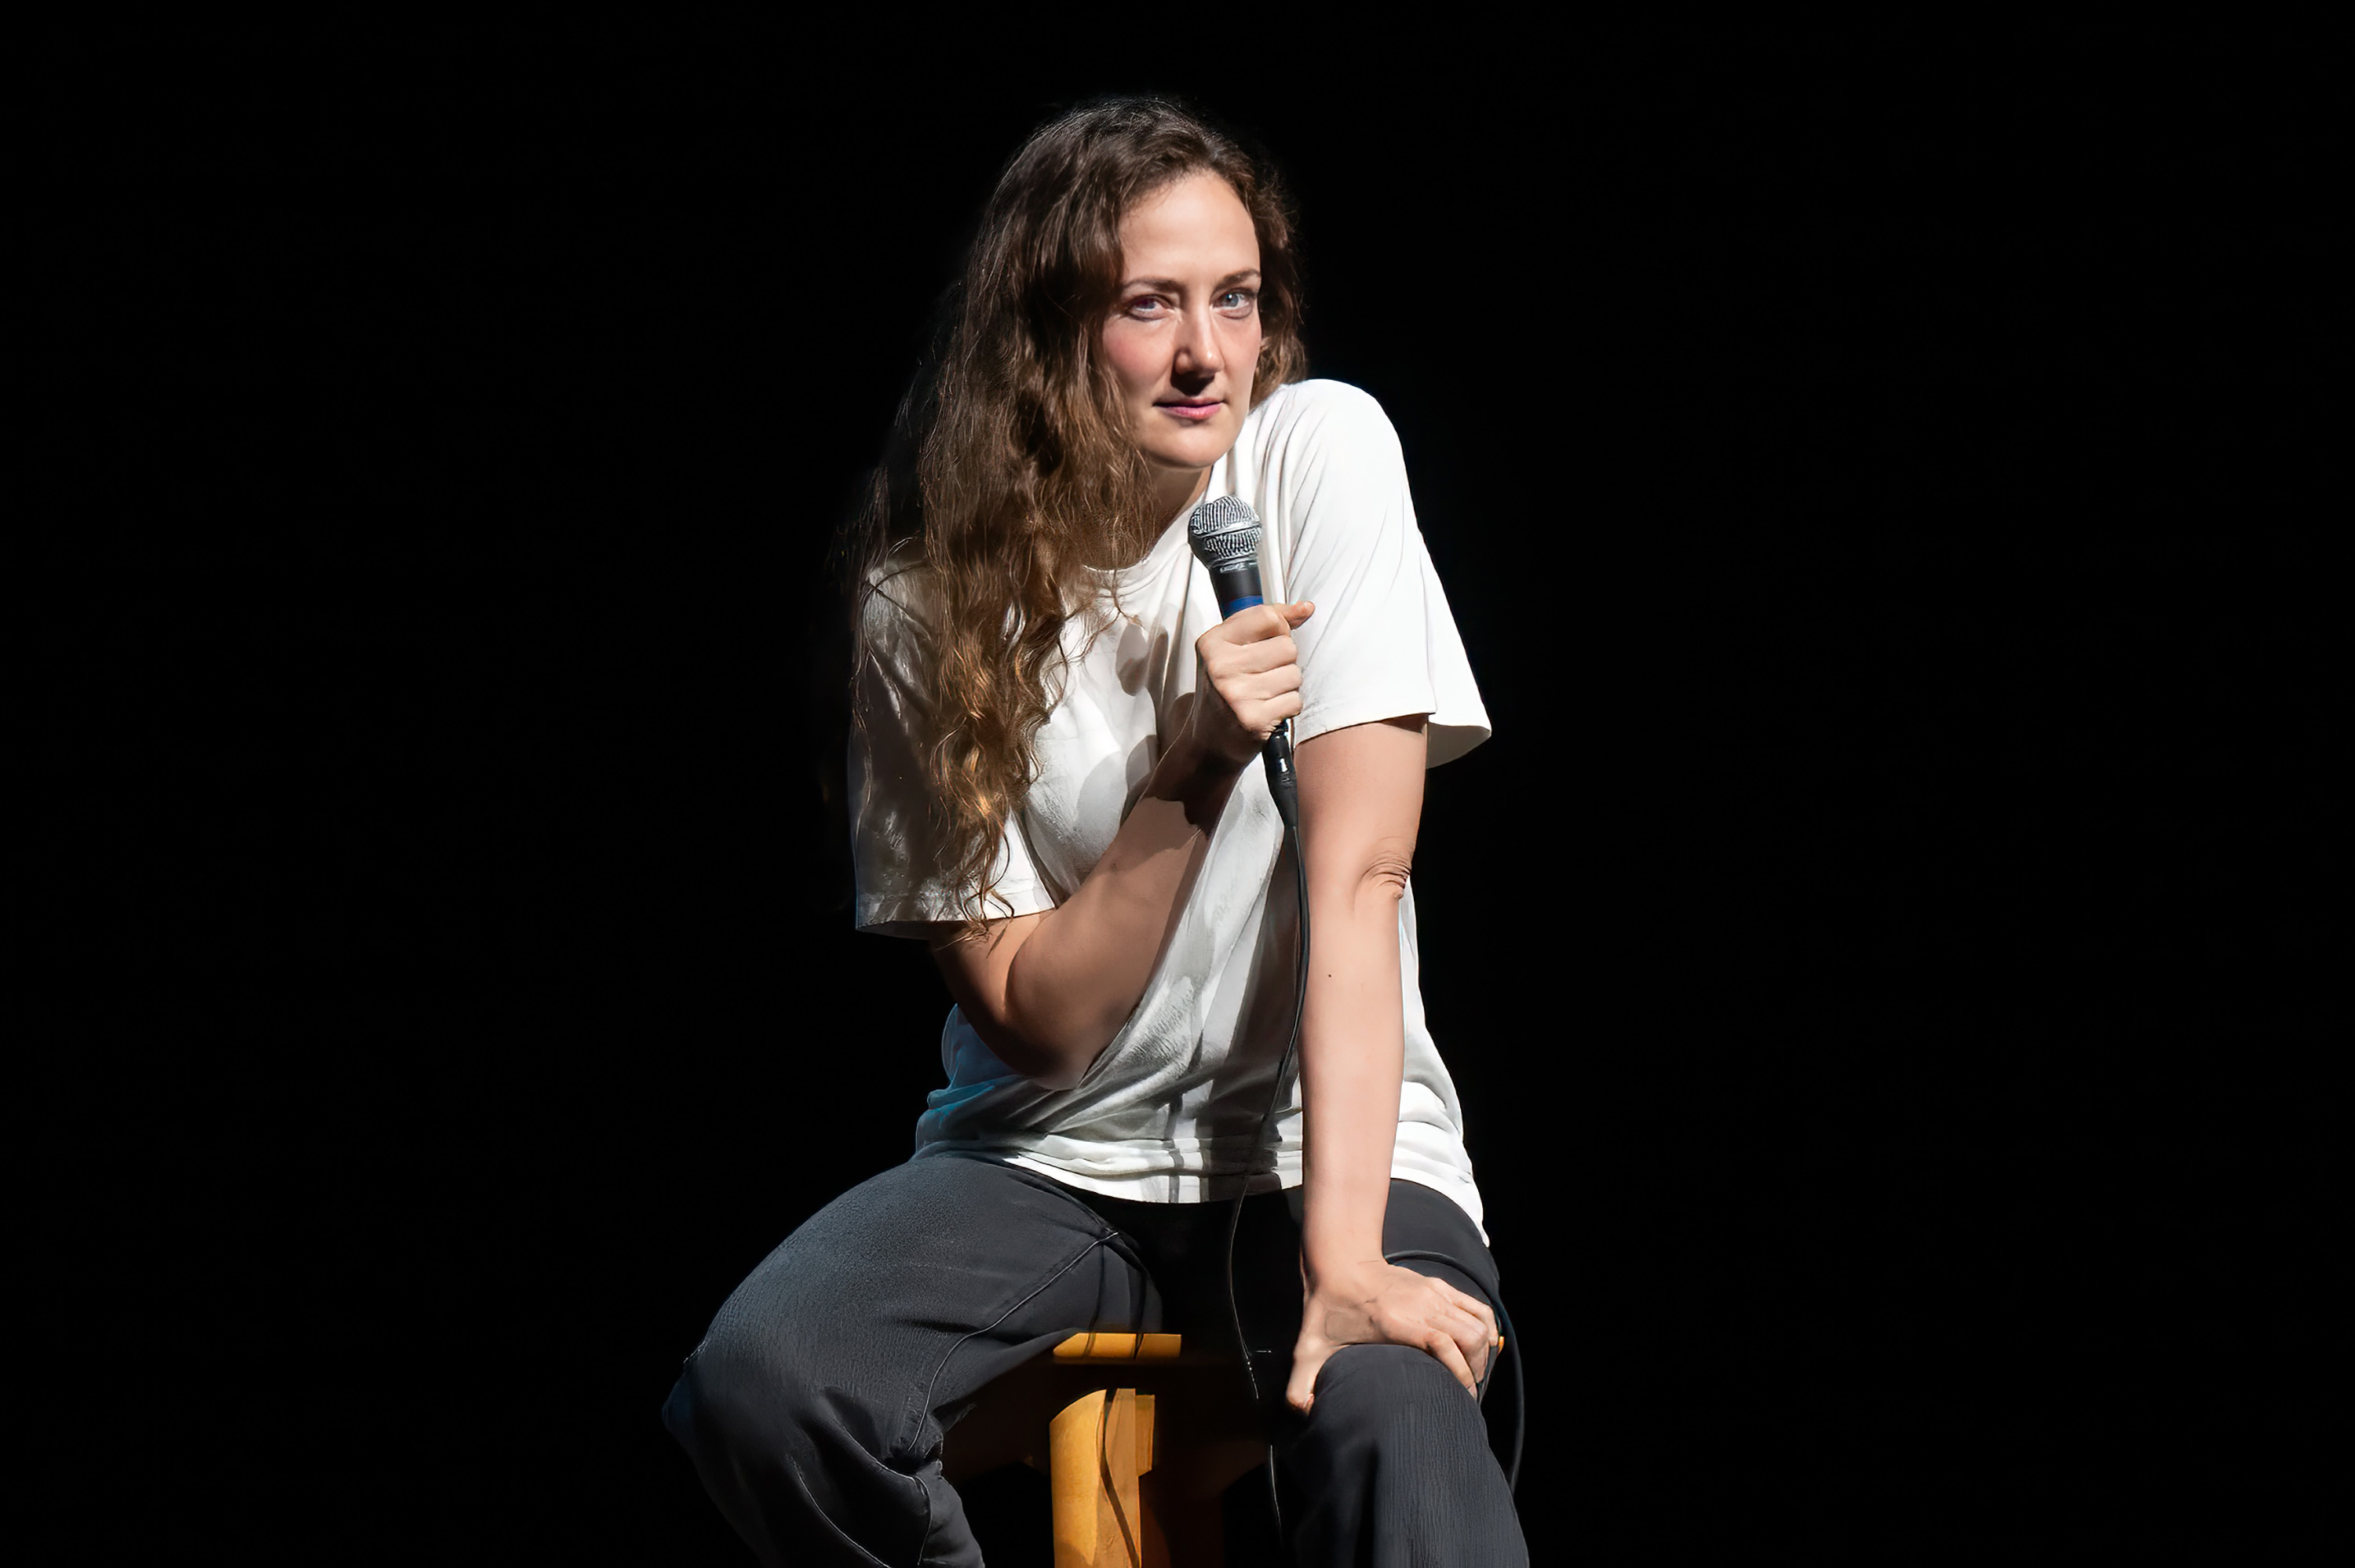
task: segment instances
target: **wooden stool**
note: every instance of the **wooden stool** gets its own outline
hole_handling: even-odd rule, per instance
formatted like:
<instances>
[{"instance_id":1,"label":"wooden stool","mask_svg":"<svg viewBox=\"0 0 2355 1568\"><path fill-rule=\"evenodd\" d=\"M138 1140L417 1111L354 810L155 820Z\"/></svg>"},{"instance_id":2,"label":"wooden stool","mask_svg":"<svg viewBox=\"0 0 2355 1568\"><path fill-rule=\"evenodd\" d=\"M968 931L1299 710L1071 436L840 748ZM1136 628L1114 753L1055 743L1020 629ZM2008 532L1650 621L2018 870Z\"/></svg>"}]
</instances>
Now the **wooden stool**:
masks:
<instances>
[{"instance_id":1,"label":"wooden stool","mask_svg":"<svg viewBox=\"0 0 2355 1568\"><path fill-rule=\"evenodd\" d=\"M1048 1474L1051 1497L1056 1568L1217 1568L1224 1560L1220 1493L1263 1461L1264 1443L1239 1363L1231 1356L1188 1354L1178 1334L1080 1333L988 1386L974 1411L951 1430L943 1459L952 1483L1018 1460Z\"/></svg>"}]
</instances>

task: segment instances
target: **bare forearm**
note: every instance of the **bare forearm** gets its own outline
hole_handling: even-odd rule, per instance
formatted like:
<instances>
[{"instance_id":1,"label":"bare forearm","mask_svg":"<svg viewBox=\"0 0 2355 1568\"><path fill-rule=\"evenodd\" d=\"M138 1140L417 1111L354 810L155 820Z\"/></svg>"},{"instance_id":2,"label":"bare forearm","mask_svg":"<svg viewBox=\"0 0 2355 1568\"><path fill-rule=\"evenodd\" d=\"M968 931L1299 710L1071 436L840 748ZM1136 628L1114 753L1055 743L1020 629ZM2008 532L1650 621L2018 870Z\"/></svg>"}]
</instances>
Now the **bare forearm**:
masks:
<instances>
[{"instance_id":1,"label":"bare forearm","mask_svg":"<svg viewBox=\"0 0 2355 1568\"><path fill-rule=\"evenodd\" d=\"M1311 969L1303 1022L1302 1058L1305 1180L1303 1260L1313 1290L1320 1277L1370 1260L1378 1264L1403 1075L1403 1019L1398 911L1408 883L1419 821L1425 743L1420 716L1331 731L1303 744L1299 772L1311 920Z\"/></svg>"},{"instance_id":2,"label":"bare forearm","mask_svg":"<svg viewBox=\"0 0 2355 1568\"><path fill-rule=\"evenodd\" d=\"M1299 713L1297 649L1289 633L1314 613L1305 603L1248 607L1195 641L1203 682L1173 715L1174 733L1112 843L1071 898L1053 910L996 920L979 932L944 925L936 929L933 956L967 1020L1007 1065L1050 1087L1068 1087L1079 1080L1135 1010L1206 855L1209 841L1241 770L1276 724Z\"/></svg>"},{"instance_id":3,"label":"bare forearm","mask_svg":"<svg viewBox=\"0 0 2355 1568\"><path fill-rule=\"evenodd\" d=\"M1321 1372L1337 1351L1349 1344L1392 1343L1423 1350L1439 1361L1474 1396L1496 1340L1496 1318L1487 1304L1444 1282L1387 1262L1381 1246L1403 1067L1403 1025L1396 895L1377 874L1352 899L1340 888L1320 897L1311 880L1316 957L1302 1040L1305 1145L1303 1317L1284 1396L1295 1410L1312 1409ZM1404 863L1397 865L1396 890L1404 891Z\"/></svg>"},{"instance_id":4,"label":"bare forearm","mask_svg":"<svg viewBox=\"0 0 2355 1568\"><path fill-rule=\"evenodd\" d=\"M1175 914L1181 908L1240 770L1183 744L1166 753L1108 851L1074 895L1027 935L1007 969L1003 1021L1007 1050L1029 1058L1007 1062L1030 1075L1062 1086L1076 1081L1117 1032L1142 995Z\"/></svg>"},{"instance_id":5,"label":"bare forearm","mask_svg":"<svg viewBox=\"0 0 2355 1568\"><path fill-rule=\"evenodd\" d=\"M1319 1277L1349 1264L1379 1259L1398 1119L1403 1054L1397 893L1379 877L1353 888L1311 889L1312 969L1300 1043L1305 1146L1303 1255L1312 1288Z\"/></svg>"}]
</instances>

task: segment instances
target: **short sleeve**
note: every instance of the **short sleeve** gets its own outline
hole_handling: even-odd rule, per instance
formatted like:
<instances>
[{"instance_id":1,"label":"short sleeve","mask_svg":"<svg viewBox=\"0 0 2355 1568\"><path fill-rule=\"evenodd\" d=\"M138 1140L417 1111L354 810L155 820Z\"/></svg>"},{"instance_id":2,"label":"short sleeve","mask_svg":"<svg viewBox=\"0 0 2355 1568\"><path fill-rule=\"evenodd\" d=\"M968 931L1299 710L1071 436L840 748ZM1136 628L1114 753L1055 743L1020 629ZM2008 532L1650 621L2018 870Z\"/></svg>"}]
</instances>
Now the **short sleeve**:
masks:
<instances>
[{"instance_id":1,"label":"short sleeve","mask_svg":"<svg viewBox=\"0 0 2355 1568\"><path fill-rule=\"evenodd\" d=\"M858 673L860 718L852 727L847 762L857 929L921 938L930 925L964 919L963 890L943 868L945 857L921 759L928 710L930 637L922 619L914 573L901 572L871 584L861 610ZM994 891L987 912L992 916L1037 913L1053 906L1025 844L1017 817L1001 842Z\"/></svg>"},{"instance_id":2,"label":"short sleeve","mask_svg":"<svg viewBox=\"0 0 2355 1568\"><path fill-rule=\"evenodd\" d=\"M1452 760L1488 737L1491 727L1447 600L1418 527L1398 436L1375 398L1345 384L1319 381L1284 388L1285 406L1272 408L1262 471L1286 599L1315 601L1316 614L1297 631L1305 710L1295 722L1295 739L1405 715L1428 714L1427 766Z\"/></svg>"}]
</instances>

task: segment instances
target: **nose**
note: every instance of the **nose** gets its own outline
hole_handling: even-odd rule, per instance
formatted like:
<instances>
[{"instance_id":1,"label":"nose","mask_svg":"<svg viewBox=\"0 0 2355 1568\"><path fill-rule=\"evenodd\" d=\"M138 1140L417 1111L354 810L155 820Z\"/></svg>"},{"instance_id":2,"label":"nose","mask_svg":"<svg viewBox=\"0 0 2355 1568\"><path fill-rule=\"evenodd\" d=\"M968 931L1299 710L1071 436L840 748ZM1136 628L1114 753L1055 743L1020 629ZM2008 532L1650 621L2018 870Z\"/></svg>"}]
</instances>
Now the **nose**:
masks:
<instances>
[{"instance_id":1,"label":"nose","mask_svg":"<svg viewBox=\"0 0 2355 1568\"><path fill-rule=\"evenodd\" d=\"M1177 342L1174 347L1173 378L1204 385L1226 368L1226 362L1218 329L1219 316L1209 310L1187 311L1181 317Z\"/></svg>"}]
</instances>

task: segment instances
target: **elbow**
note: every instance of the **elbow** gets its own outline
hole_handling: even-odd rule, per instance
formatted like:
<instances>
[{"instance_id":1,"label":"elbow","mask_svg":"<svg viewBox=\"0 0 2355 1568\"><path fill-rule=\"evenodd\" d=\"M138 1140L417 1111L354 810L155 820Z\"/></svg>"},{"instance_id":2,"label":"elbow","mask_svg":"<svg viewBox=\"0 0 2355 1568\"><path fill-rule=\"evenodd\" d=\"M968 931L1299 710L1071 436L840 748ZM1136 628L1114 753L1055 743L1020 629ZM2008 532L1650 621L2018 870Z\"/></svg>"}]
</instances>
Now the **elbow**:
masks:
<instances>
[{"instance_id":1,"label":"elbow","mask_svg":"<svg viewBox=\"0 0 2355 1568\"><path fill-rule=\"evenodd\" d=\"M1400 906L1409 889L1412 860L1412 841L1387 842L1320 868L1313 866L1309 898L1316 921L1337 923L1319 927L1333 931L1344 927L1369 931L1396 926Z\"/></svg>"},{"instance_id":2,"label":"elbow","mask_svg":"<svg viewBox=\"0 0 2355 1568\"><path fill-rule=\"evenodd\" d=\"M1077 1087L1102 1050L1077 1051L1026 1043L1018 1051L1018 1060L1001 1051L1001 1059L1025 1077L1043 1089L1060 1092Z\"/></svg>"},{"instance_id":3,"label":"elbow","mask_svg":"<svg viewBox=\"0 0 2355 1568\"><path fill-rule=\"evenodd\" d=\"M1087 1062L1075 1059L1074 1054L1052 1042L1006 1033L996 1039L984 1036L995 1054L1009 1067L1041 1088L1059 1091L1074 1087L1084 1074Z\"/></svg>"},{"instance_id":4,"label":"elbow","mask_svg":"<svg viewBox=\"0 0 2355 1568\"><path fill-rule=\"evenodd\" d=\"M1391 913L1403 899L1409 887L1414 846L1412 840L1386 839L1373 845L1360 862L1351 900L1353 907L1360 911Z\"/></svg>"},{"instance_id":5,"label":"elbow","mask_svg":"<svg viewBox=\"0 0 2355 1568\"><path fill-rule=\"evenodd\" d=\"M968 1019L994 1055L1012 1070L1045 1089L1060 1091L1076 1087L1110 1038L1091 1041L1063 1037L1063 1033L1018 1028L1004 1019Z\"/></svg>"},{"instance_id":6,"label":"elbow","mask_svg":"<svg viewBox=\"0 0 2355 1568\"><path fill-rule=\"evenodd\" d=\"M1394 906L1404 898L1412 869L1410 861L1402 858L1369 867L1360 881L1360 899L1377 904Z\"/></svg>"}]
</instances>

